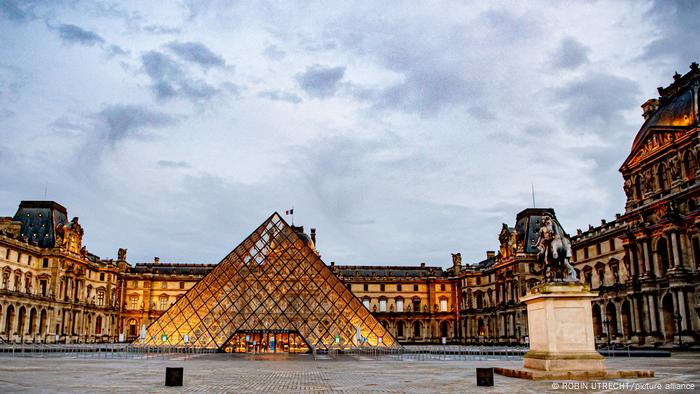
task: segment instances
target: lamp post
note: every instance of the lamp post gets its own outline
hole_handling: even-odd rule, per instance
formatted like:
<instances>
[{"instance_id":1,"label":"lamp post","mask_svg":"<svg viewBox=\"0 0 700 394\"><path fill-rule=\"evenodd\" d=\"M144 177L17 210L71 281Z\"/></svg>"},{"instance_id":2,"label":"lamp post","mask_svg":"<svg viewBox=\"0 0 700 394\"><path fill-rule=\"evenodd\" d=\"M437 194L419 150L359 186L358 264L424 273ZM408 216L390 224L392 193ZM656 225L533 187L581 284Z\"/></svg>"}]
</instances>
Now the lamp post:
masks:
<instances>
[{"instance_id":1,"label":"lamp post","mask_svg":"<svg viewBox=\"0 0 700 394\"><path fill-rule=\"evenodd\" d=\"M682 347L682 336L681 329L682 315L678 312L676 312L673 317L676 323L677 330L676 328L676 330L678 334L679 343L679 347Z\"/></svg>"},{"instance_id":2,"label":"lamp post","mask_svg":"<svg viewBox=\"0 0 700 394\"><path fill-rule=\"evenodd\" d=\"M606 327L607 345L609 351L611 345L610 330L610 324L611 322L609 318L607 316L602 322Z\"/></svg>"}]
</instances>

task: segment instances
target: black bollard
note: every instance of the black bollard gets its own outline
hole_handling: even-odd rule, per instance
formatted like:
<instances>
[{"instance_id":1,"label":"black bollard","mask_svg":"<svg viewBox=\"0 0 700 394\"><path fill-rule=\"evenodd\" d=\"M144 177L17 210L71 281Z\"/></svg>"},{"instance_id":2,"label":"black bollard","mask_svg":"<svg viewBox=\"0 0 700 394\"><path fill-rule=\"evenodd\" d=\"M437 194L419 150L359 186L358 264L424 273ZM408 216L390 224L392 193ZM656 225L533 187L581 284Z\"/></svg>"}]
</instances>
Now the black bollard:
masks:
<instances>
[{"instance_id":1,"label":"black bollard","mask_svg":"<svg viewBox=\"0 0 700 394\"><path fill-rule=\"evenodd\" d=\"M166 367L165 386L183 386L183 369L185 368L179 367Z\"/></svg>"},{"instance_id":2,"label":"black bollard","mask_svg":"<svg viewBox=\"0 0 700 394\"><path fill-rule=\"evenodd\" d=\"M477 386L494 386L494 372L493 368L476 368L477 382Z\"/></svg>"}]
</instances>

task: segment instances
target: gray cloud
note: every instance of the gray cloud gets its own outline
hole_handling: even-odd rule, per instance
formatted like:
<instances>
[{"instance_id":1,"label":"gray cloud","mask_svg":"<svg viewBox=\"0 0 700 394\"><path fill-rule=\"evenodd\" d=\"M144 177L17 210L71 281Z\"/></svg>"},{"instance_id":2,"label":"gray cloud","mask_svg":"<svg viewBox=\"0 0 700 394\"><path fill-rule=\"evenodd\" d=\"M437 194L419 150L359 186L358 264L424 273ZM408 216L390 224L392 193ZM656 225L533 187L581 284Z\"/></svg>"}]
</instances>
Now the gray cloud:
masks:
<instances>
[{"instance_id":1,"label":"gray cloud","mask_svg":"<svg viewBox=\"0 0 700 394\"><path fill-rule=\"evenodd\" d=\"M161 112L153 111L145 107L138 105L127 105L119 104L117 105L109 105L96 114L97 123L96 130L105 137L109 144L113 144L124 139L134 137L147 135L149 129L162 127L176 123L176 120L171 116Z\"/></svg>"},{"instance_id":2,"label":"gray cloud","mask_svg":"<svg viewBox=\"0 0 700 394\"><path fill-rule=\"evenodd\" d=\"M332 67L315 64L306 68L305 72L296 75L296 79L302 89L308 94L313 97L320 98L327 98L333 96L339 88L339 83L342 79L345 73L345 67L341 66L336 67Z\"/></svg>"},{"instance_id":3,"label":"gray cloud","mask_svg":"<svg viewBox=\"0 0 700 394\"><path fill-rule=\"evenodd\" d=\"M588 55L590 48L582 44L573 37L565 37L561 42L559 47L552 57L552 63L555 68L566 69L574 69L589 62Z\"/></svg>"},{"instance_id":4,"label":"gray cloud","mask_svg":"<svg viewBox=\"0 0 700 394\"><path fill-rule=\"evenodd\" d=\"M167 44L167 47L183 60L197 64L203 67L223 66L225 63L224 59L220 56L214 53L207 47L201 43L197 42L179 42L175 41Z\"/></svg>"},{"instance_id":5,"label":"gray cloud","mask_svg":"<svg viewBox=\"0 0 700 394\"><path fill-rule=\"evenodd\" d=\"M160 160L156 162L156 166L163 168L170 168L174 169L183 168L191 168L191 165L185 161L178 161L164 160Z\"/></svg>"},{"instance_id":6,"label":"gray cloud","mask_svg":"<svg viewBox=\"0 0 700 394\"><path fill-rule=\"evenodd\" d=\"M654 0L645 16L659 26L658 33L654 34L653 39L646 46L641 58L658 60L668 64L667 72L671 72L694 61L698 61L700 52L700 42L695 39L690 39L689 33L700 31L700 2L692 0Z\"/></svg>"},{"instance_id":7,"label":"gray cloud","mask_svg":"<svg viewBox=\"0 0 700 394\"><path fill-rule=\"evenodd\" d=\"M264 52L263 52L265 56L273 60L279 60L283 59L286 55L286 52L280 48L275 45L270 45L265 48Z\"/></svg>"},{"instance_id":8,"label":"gray cloud","mask_svg":"<svg viewBox=\"0 0 700 394\"><path fill-rule=\"evenodd\" d=\"M105 42L103 38L94 32L86 30L78 26L70 24L62 24L56 28L60 37L64 42L73 43L78 43L84 45L92 46L96 44L101 44Z\"/></svg>"},{"instance_id":9,"label":"gray cloud","mask_svg":"<svg viewBox=\"0 0 700 394\"><path fill-rule=\"evenodd\" d=\"M160 25L152 24L151 25L147 25L143 27L143 30L150 33L155 34L177 34L181 32L181 29L173 27L164 26Z\"/></svg>"},{"instance_id":10,"label":"gray cloud","mask_svg":"<svg viewBox=\"0 0 700 394\"><path fill-rule=\"evenodd\" d=\"M152 90L158 99L166 99L179 96L194 100L208 99L218 94L220 90L203 81L189 78L185 74L185 72L181 65L169 56L157 51L150 51L145 53L140 57L145 71L152 81Z\"/></svg>"},{"instance_id":11,"label":"gray cloud","mask_svg":"<svg viewBox=\"0 0 700 394\"><path fill-rule=\"evenodd\" d=\"M603 133L615 131L599 127L613 122L617 123L620 112L638 106L640 89L638 83L627 78L601 73L591 73L563 87L555 90L554 94L556 100L566 104L566 114L572 126L591 125L596 126L598 132Z\"/></svg>"},{"instance_id":12,"label":"gray cloud","mask_svg":"<svg viewBox=\"0 0 700 394\"><path fill-rule=\"evenodd\" d=\"M303 101L298 95L291 93L278 90L268 90L259 93L258 96L269 99L275 101L284 101L297 104Z\"/></svg>"},{"instance_id":13,"label":"gray cloud","mask_svg":"<svg viewBox=\"0 0 700 394\"><path fill-rule=\"evenodd\" d=\"M17 22L22 22L34 18L30 10L27 9L31 6L24 2L20 2L12 0L0 0L0 15L9 20Z\"/></svg>"}]
</instances>

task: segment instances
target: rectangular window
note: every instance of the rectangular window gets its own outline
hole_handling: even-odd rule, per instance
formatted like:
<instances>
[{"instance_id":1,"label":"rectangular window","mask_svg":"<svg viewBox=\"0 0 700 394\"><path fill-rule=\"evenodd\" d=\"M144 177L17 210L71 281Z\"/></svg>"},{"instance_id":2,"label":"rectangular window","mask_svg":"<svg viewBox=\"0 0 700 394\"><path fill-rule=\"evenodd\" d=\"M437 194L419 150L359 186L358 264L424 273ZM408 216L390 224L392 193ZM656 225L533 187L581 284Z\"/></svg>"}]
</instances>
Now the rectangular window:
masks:
<instances>
[{"instance_id":1,"label":"rectangular window","mask_svg":"<svg viewBox=\"0 0 700 394\"><path fill-rule=\"evenodd\" d=\"M415 284L414 285L413 287L415 288L413 289L415 292L419 291L419 285Z\"/></svg>"},{"instance_id":2,"label":"rectangular window","mask_svg":"<svg viewBox=\"0 0 700 394\"><path fill-rule=\"evenodd\" d=\"M161 285L162 289L167 289L167 282L165 281L163 281Z\"/></svg>"},{"instance_id":3,"label":"rectangular window","mask_svg":"<svg viewBox=\"0 0 700 394\"><path fill-rule=\"evenodd\" d=\"M180 282L179 287L180 285L180 289L184 289L185 287L185 282Z\"/></svg>"},{"instance_id":4,"label":"rectangular window","mask_svg":"<svg viewBox=\"0 0 700 394\"><path fill-rule=\"evenodd\" d=\"M10 249L8 249L10 248L6 249L5 259L8 260L10 259Z\"/></svg>"},{"instance_id":5,"label":"rectangular window","mask_svg":"<svg viewBox=\"0 0 700 394\"><path fill-rule=\"evenodd\" d=\"M370 307L370 303L369 299L363 299L363 301L362 302L366 309L367 307L368 311Z\"/></svg>"},{"instance_id":6,"label":"rectangular window","mask_svg":"<svg viewBox=\"0 0 700 394\"><path fill-rule=\"evenodd\" d=\"M610 251L614 251L615 249L615 239L613 238L612 237L609 241L609 247Z\"/></svg>"},{"instance_id":7,"label":"rectangular window","mask_svg":"<svg viewBox=\"0 0 700 394\"><path fill-rule=\"evenodd\" d=\"M445 284L441 284L440 287L440 291L445 291Z\"/></svg>"},{"instance_id":8,"label":"rectangular window","mask_svg":"<svg viewBox=\"0 0 700 394\"><path fill-rule=\"evenodd\" d=\"M137 288L139 287L139 282L137 281L133 281L132 287Z\"/></svg>"},{"instance_id":9,"label":"rectangular window","mask_svg":"<svg viewBox=\"0 0 700 394\"><path fill-rule=\"evenodd\" d=\"M588 259L589 257L589 249L590 248L586 247L584 249L584 259Z\"/></svg>"},{"instance_id":10,"label":"rectangular window","mask_svg":"<svg viewBox=\"0 0 700 394\"><path fill-rule=\"evenodd\" d=\"M21 252L18 252L17 254L17 258L16 260L19 264L21 257Z\"/></svg>"},{"instance_id":11,"label":"rectangular window","mask_svg":"<svg viewBox=\"0 0 700 394\"><path fill-rule=\"evenodd\" d=\"M399 312L403 312L403 301L402 299L398 299L397 301L396 299L396 311Z\"/></svg>"},{"instance_id":12,"label":"rectangular window","mask_svg":"<svg viewBox=\"0 0 700 394\"><path fill-rule=\"evenodd\" d=\"M384 292L385 290L385 286L384 284L380 284L380 291Z\"/></svg>"},{"instance_id":13,"label":"rectangular window","mask_svg":"<svg viewBox=\"0 0 700 394\"><path fill-rule=\"evenodd\" d=\"M397 291L402 291L402 286L401 284L397 284Z\"/></svg>"},{"instance_id":14,"label":"rectangular window","mask_svg":"<svg viewBox=\"0 0 700 394\"><path fill-rule=\"evenodd\" d=\"M167 308L167 298L161 298L160 301L160 309L162 310L166 310Z\"/></svg>"},{"instance_id":15,"label":"rectangular window","mask_svg":"<svg viewBox=\"0 0 700 394\"><path fill-rule=\"evenodd\" d=\"M387 301L384 299L380 299L379 302L379 311L382 312L386 312Z\"/></svg>"},{"instance_id":16,"label":"rectangular window","mask_svg":"<svg viewBox=\"0 0 700 394\"><path fill-rule=\"evenodd\" d=\"M481 277L476 277L476 284L479 285L481 284Z\"/></svg>"},{"instance_id":17,"label":"rectangular window","mask_svg":"<svg viewBox=\"0 0 700 394\"><path fill-rule=\"evenodd\" d=\"M364 284L363 287L363 291L367 292L368 290L368 284Z\"/></svg>"},{"instance_id":18,"label":"rectangular window","mask_svg":"<svg viewBox=\"0 0 700 394\"><path fill-rule=\"evenodd\" d=\"M105 276L104 273L100 273L99 279L100 281L104 281L105 280Z\"/></svg>"},{"instance_id":19,"label":"rectangular window","mask_svg":"<svg viewBox=\"0 0 700 394\"><path fill-rule=\"evenodd\" d=\"M596 251L597 255L600 255L602 252L602 248L600 243L597 243L596 246Z\"/></svg>"},{"instance_id":20,"label":"rectangular window","mask_svg":"<svg viewBox=\"0 0 700 394\"><path fill-rule=\"evenodd\" d=\"M440 311L443 312L447 312L447 301L446 299L442 299L441 301L440 299Z\"/></svg>"},{"instance_id":21,"label":"rectangular window","mask_svg":"<svg viewBox=\"0 0 700 394\"><path fill-rule=\"evenodd\" d=\"M97 293L97 305L100 306L104 306L105 296L105 292L102 290L98 290ZM133 308L131 309L136 309L134 308Z\"/></svg>"},{"instance_id":22,"label":"rectangular window","mask_svg":"<svg viewBox=\"0 0 700 394\"><path fill-rule=\"evenodd\" d=\"M130 300L131 300L131 309L133 310L137 309L138 299L138 297L136 296L132 296Z\"/></svg>"},{"instance_id":23,"label":"rectangular window","mask_svg":"<svg viewBox=\"0 0 700 394\"><path fill-rule=\"evenodd\" d=\"M28 256L27 261L28 265L31 265L32 261L32 256Z\"/></svg>"}]
</instances>

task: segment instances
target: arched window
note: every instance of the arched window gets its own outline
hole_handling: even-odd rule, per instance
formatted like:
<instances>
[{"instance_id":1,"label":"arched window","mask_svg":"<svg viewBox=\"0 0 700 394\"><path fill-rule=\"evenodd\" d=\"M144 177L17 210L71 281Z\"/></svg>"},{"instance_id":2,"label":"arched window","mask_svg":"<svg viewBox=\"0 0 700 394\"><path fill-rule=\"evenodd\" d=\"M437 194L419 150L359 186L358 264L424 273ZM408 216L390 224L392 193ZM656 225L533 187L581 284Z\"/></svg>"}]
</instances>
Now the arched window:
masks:
<instances>
[{"instance_id":1,"label":"arched window","mask_svg":"<svg viewBox=\"0 0 700 394\"><path fill-rule=\"evenodd\" d=\"M664 275L668 270L670 265L669 262L669 256L667 244L666 239L662 237L658 241L656 245L657 253L658 254L659 268L660 272L657 274Z\"/></svg>"},{"instance_id":2,"label":"arched window","mask_svg":"<svg viewBox=\"0 0 700 394\"><path fill-rule=\"evenodd\" d=\"M98 315L95 321L95 334L100 335L102 332L102 317Z\"/></svg>"},{"instance_id":3,"label":"arched window","mask_svg":"<svg viewBox=\"0 0 700 394\"><path fill-rule=\"evenodd\" d=\"M418 339L422 337L421 333L422 329L422 327L421 323L416 321L413 325L413 335L415 339Z\"/></svg>"},{"instance_id":4,"label":"arched window","mask_svg":"<svg viewBox=\"0 0 700 394\"><path fill-rule=\"evenodd\" d=\"M137 335L137 323L135 319L130 319L129 322L128 327L129 325L129 336L131 336L133 337Z\"/></svg>"},{"instance_id":5,"label":"arched window","mask_svg":"<svg viewBox=\"0 0 700 394\"><path fill-rule=\"evenodd\" d=\"M697 171L697 164L694 157L690 152L686 152L683 157L683 166L685 174L685 179L690 179L694 178Z\"/></svg>"},{"instance_id":6,"label":"arched window","mask_svg":"<svg viewBox=\"0 0 700 394\"><path fill-rule=\"evenodd\" d=\"M403 321L399 321L396 327L397 327L396 331L397 333L397 337L403 337L404 335L404 325Z\"/></svg>"},{"instance_id":7,"label":"arched window","mask_svg":"<svg viewBox=\"0 0 700 394\"><path fill-rule=\"evenodd\" d=\"M642 200L643 196L642 195L642 177L638 175L634 177L634 196L635 196L637 200Z\"/></svg>"}]
</instances>

